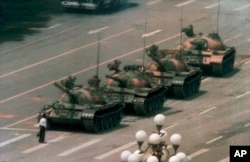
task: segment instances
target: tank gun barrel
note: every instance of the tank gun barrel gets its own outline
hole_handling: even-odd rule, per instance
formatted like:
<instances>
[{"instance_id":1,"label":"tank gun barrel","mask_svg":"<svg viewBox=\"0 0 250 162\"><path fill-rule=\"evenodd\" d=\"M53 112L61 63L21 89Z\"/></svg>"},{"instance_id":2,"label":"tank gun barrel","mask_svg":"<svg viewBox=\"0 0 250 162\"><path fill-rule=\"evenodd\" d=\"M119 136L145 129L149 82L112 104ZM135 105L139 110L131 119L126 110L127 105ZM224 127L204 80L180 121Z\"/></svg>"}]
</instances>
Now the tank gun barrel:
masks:
<instances>
[{"instance_id":1,"label":"tank gun barrel","mask_svg":"<svg viewBox=\"0 0 250 162\"><path fill-rule=\"evenodd\" d=\"M52 84L63 92L68 94L68 95L72 96L73 94L69 89L63 86L57 82L55 82Z\"/></svg>"},{"instance_id":2,"label":"tank gun barrel","mask_svg":"<svg viewBox=\"0 0 250 162\"><path fill-rule=\"evenodd\" d=\"M78 95L80 94L74 93L69 89L63 86L57 82L55 82L52 84L63 92L69 95L70 97L70 102L74 104L78 104L79 100L78 102Z\"/></svg>"}]
</instances>

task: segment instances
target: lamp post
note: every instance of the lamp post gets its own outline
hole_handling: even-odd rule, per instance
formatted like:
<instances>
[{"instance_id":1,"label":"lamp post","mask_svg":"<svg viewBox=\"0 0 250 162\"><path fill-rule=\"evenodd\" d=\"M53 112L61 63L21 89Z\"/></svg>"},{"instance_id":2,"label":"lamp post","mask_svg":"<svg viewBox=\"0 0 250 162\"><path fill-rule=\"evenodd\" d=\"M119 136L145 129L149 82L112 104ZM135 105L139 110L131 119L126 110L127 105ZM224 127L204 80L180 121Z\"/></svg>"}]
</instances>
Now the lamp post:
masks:
<instances>
[{"instance_id":1,"label":"lamp post","mask_svg":"<svg viewBox=\"0 0 250 162\"><path fill-rule=\"evenodd\" d=\"M135 135L137 142L139 150L138 150L133 153L129 152L131 151L126 150L121 153L121 161L124 162L191 162L191 158L187 156L186 155L185 153L181 152L176 153L178 149L182 140L182 136L180 134L176 133L172 135L171 135L169 140L170 144L167 144L168 133L164 130L162 130L162 128L165 123L165 116L161 114L159 114L154 117L154 122L156 126L157 131L154 132L149 135L148 140L147 139L147 133L143 130L138 130ZM147 146L143 149L142 147L146 140L147 140L148 142ZM171 154L170 148L173 148L174 152L173 150Z\"/></svg>"}]
</instances>

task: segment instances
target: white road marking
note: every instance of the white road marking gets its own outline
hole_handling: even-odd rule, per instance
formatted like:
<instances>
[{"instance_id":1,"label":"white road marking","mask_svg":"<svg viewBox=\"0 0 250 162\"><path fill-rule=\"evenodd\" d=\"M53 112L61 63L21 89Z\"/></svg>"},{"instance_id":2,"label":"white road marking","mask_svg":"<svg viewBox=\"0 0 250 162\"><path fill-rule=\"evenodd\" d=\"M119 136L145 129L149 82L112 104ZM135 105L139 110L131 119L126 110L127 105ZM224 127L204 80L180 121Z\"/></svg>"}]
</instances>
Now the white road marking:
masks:
<instances>
[{"instance_id":1,"label":"white road marking","mask_svg":"<svg viewBox=\"0 0 250 162\"><path fill-rule=\"evenodd\" d=\"M240 37L244 35L243 34L239 34L231 38L224 40L224 42L227 42L232 41L232 40Z\"/></svg>"},{"instance_id":2,"label":"white road marking","mask_svg":"<svg viewBox=\"0 0 250 162\"><path fill-rule=\"evenodd\" d=\"M128 143L120 147L110 151L106 153L94 158L94 159L101 160L106 158L114 154L122 151L137 144L137 142L131 142L129 143Z\"/></svg>"},{"instance_id":3,"label":"white road marking","mask_svg":"<svg viewBox=\"0 0 250 162\"><path fill-rule=\"evenodd\" d=\"M211 80L211 78L206 78L202 80L202 84L203 83L207 81Z\"/></svg>"},{"instance_id":4,"label":"white road marking","mask_svg":"<svg viewBox=\"0 0 250 162\"><path fill-rule=\"evenodd\" d=\"M219 137L213 139L205 143L208 144L209 144L218 140L222 138L223 138L223 136L219 136Z\"/></svg>"},{"instance_id":5,"label":"white road marking","mask_svg":"<svg viewBox=\"0 0 250 162\"><path fill-rule=\"evenodd\" d=\"M1 75L0 78L4 78L5 77L16 73L21 71L26 70L35 66L51 61L61 57L73 54L75 52L80 50L81 49L86 48L90 46L92 46L98 43L98 41L94 42L93 42L82 46L71 50L58 55L44 60L38 62L24 67L14 71ZM133 28L132 27L131 29L124 31L120 33L115 34L109 37L105 38L99 41L104 41L118 36L122 35L131 31L135 29Z\"/></svg>"},{"instance_id":6,"label":"white road marking","mask_svg":"<svg viewBox=\"0 0 250 162\"><path fill-rule=\"evenodd\" d=\"M205 148L201 149L189 155L192 159L193 158L206 152L210 150L208 149L203 149Z\"/></svg>"},{"instance_id":7,"label":"white road marking","mask_svg":"<svg viewBox=\"0 0 250 162\"><path fill-rule=\"evenodd\" d=\"M0 129L1 130L9 130L20 131L24 131L37 132L38 129L29 129L15 128L9 128L3 127L1 128Z\"/></svg>"},{"instance_id":8,"label":"white road marking","mask_svg":"<svg viewBox=\"0 0 250 162\"><path fill-rule=\"evenodd\" d=\"M30 134L24 134L22 135L21 135L17 137L11 139L4 142L1 142L0 144L0 148L7 145L22 139L28 137L32 135Z\"/></svg>"},{"instance_id":9,"label":"white road marking","mask_svg":"<svg viewBox=\"0 0 250 162\"><path fill-rule=\"evenodd\" d=\"M94 34L106 29L110 27L106 26L95 30L93 30L89 31L88 34Z\"/></svg>"},{"instance_id":10,"label":"white road marking","mask_svg":"<svg viewBox=\"0 0 250 162\"><path fill-rule=\"evenodd\" d=\"M237 99L245 96L249 94L250 94L250 91L248 91L240 95L236 96Z\"/></svg>"},{"instance_id":11,"label":"white road marking","mask_svg":"<svg viewBox=\"0 0 250 162\"><path fill-rule=\"evenodd\" d=\"M0 54L6 53L20 48L25 47L32 44L36 43L40 41L42 41L55 36L61 34L75 29L81 26L79 25L75 26L70 28L57 33L49 35L49 36L44 37L40 39L35 40L19 46L17 46L13 48L11 48L7 50L0 52Z\"/></svg>"},{"instance_id":12,"label":"white road marking","mask_svg":"<svg viewBox=\"0 0 250 162\"><path fill-rule=\"evenodd\" d=\"M1 104L5 102L9 101L16 98L27 94L40 89L43 88L44 88L52 84L55 81L51 81L51 82L45 84L29 90L24 92L8 98L1 100L0 103ZM98 65L100 66L106 64L116 59L119 59L133 54L140 51L144 50L144 48L144 47L137 49L121 55L117 57L111 59L103 62ZM179 32L178 34L176 34L167 38L154 43L155 44L157 45L170 40L180 36ZM74 73L70 75L75 76L77 75L85 72L92 69L96 68L96 65L93 66ZM59 79L57 80L61 80L64 79L69 76L66 76ZM79 48L68 52L67 53L79 50ZM145 47L146 48L147 48L151 45L149 45ZM98 42L94 42L95 44ZM82 48L84 47L79 47ZM107 37L106 39L108 39Z\"/></svg>"},{"instance_id":13,"label":"white road marking","mask_svg":"<svg viewBox=\"0 0 250 162\"><path fill-rule=\"evenodd\" d=\"M46 142L49 142L47 143L37 145L38 146L35 146L24 151L22 153L26 154L36 151L45 147L49 145L49 144L48 143L49 143L54 143L62 140L67 137L65 136L59 136L59 137L52 139Z\"/></svg>"},{"instance_id":14,"label":"white road marking","mask_svg":"<svg viewBox=\"0 0 250 162\"><path fill-rule=\"evenodd\" d=\"M145 4L147 5L153 5L158 3L162 1L160 0L153 0L155 1L151 1L147 3Z\"/></svg>"},{"instance_id":15,"label":"white road marking","mask_svg":"<svg viewBox=\"0 0 250 162\"><path fill-rule=\"evenodd\" d=\"M36 151L45 147L48 146L48 143L43 143L41 144L40 144L36 146L26 150L21 153L26 154Z\"/></svg>"},{"instance_id":16,"label":"white road marking","mask_svg":"<svg viewBox=\"0 0 250 162\"><path fill-rule=\"evenodd\" d=\"M142 37L147 37L155 35L155 34L160 32L163 31L159 29L159 30L154 31L149 33L143 34Z\"/></svg>"},{"instance_id":17,"label":"white road marking","mask_svg":"<svg viewBox=\"0 0 250 162\"><path fill-rule=\"evenodd\" d=\"M216 3L209 5L203 8L209 9L212 8L217 7L219 3Z\"/></svg>"},{"instance_id":18,"label":"white road marking","mask_svg":"<svg viewBox=\"0 0 250 162\"><path fill-rule=\"evenodd\" d=\"M186 0L188 1L175 5L175 7L180 7L186 5L187 5L196 1L197 0Z\"/></svg>"},{"instance_id":19,"label":"white road marking","mask_svg":"<svg viewBox=\"0 0 250 162\"><path fill-rule=\"evenodd\" d=\"M216 107L212 107L208 109L198 114L200 114L201 115L206 113L212 110L216 109Z\"/></svg>"},{"instance_id":20,"label":"white road marking","mask_svg":"<svg viewBox=\"0 0 250 162\"><path fill-rule=\"evenodd\" d=\"M227 157L223 159L218 162L229 162L229 157Z\"/></svg>"},{"instance_id":21,"label":"white road marking","mask_svg":"<svg viewBox=\"0 0 250 162\"><path fill-rule=\"evenodd\" d=\"M245 64L249 64L250 62L250 60L244 63Z\"/></svg>"},{"instance_id":22,"label":"white road marking","mask_svg":"<svg viewBox=\"0 0 250 162\"><path fill-rule=\"evenodd\" d=\"M243 126L246 127L250 126L250 123L248 123Z\"/></svg>"},{"instance_id":23,"label":"white road marking","mask_svg":"<svg viewBox=\"0 0 250 162\"><path fill-rule=\"evenodd\" d=\"M59 26L61 26L61 24L56 24L47 28L45 29L53 29Z\"/></svg>"},{"instance_id":24,"label":"white road marking","mask_svg":"<svg viewBox=\"0 0 250 162\"><path fill-rule=\"evenodd\" d=\"M32 28L30 29L37 30L48 30L53 29L59 26L61 26L61 24L56 24L49 27L43 28Z\"/></svg>"},{"instance_id":25,"label":"white road marking","mask_svg":"<svg viewBox=\"0 0 250 162\"><path fill-rule=\"evenodd\" d=\"M250 8L250 4L245 4L247 5L244 5L240 7L234 9L234 11L239 11L245 9Z\"/></svg>"},{"instance_id":26,"label":"white road marking","mask_svg":"<svg viewBox=\"0 0 250 162\"><path fill-rule=\"evenodd\" d=\"M178 123L174 123L176 124L173 124L167 127L163 128L163 130L166 130L174 127L178 125Z\"/></svg>"},{"instance_id":27,"label":"white road marking","mask_svg":"<svg viewBox=\"0 0 250 162\"><path fill-rule=\"evenodd\" d=\"M250 41L250 39L247 39L247 41Z\"/></svg>"},{"instance_id":28,"label":"white road marking","mask_svg":"<svg viewBox=\"0 0 250 162\"><path fill-rule=\"evenodd\" d=\"M36 115L38 114L31 116L22 120L16 122L6 126L3 128L8 128L18 124L23 123L23 122L31 119L38 116Z\"/></svg>"},{"instance_id":29,"label":"white road marking","mask_svg":"<svg viewBox=\"0 0 250 162\"><path fill-rule=\"evenodd\" d=\"M68 137L66 136L59 136L59 137L49 140L48 143L54 143L62 140Z\"/></svg>"},{"instance_id":30,"label":"white road marking","mask_svg":"<svg viewBox=\"0 0 250 162\"><path fill-rule=\"evenodd\" d=\"M101 141L103 140L101 139L96 139L94 140L93 140L78 146L66 151L65 151L58 155L59 156L67 156L73 153L82 149L90 146L95 144L96 143L100 142Z\"/></svg>"}]
</instances>

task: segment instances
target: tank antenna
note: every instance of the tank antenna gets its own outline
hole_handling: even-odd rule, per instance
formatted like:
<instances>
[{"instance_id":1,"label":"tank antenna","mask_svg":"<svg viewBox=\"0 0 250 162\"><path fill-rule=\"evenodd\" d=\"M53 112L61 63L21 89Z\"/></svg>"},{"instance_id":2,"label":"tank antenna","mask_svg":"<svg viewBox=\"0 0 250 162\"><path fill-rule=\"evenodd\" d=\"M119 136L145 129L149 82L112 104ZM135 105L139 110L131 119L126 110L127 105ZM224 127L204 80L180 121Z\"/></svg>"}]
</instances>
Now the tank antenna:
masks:
<instances>
[{"instance_id":1,"label":"tank antenna","mask_svg":"<svg viewBox=\"0 0 250 162\"><path fill-rule=\"evenodd\" d=\"M145 55L146 41L146 37L147 23L147 19L145 19L144 30L144 43L143 56L143 67L144 65L145 59Z\"/></svg>"},{"instance_id":2,"label":"tank antenna","mask_svg":"<svg viewBox=\"0 0 250 162\"><path fill-rule=\"evenodd\" d=\"M181 23L180 36L180 45L182 45L182 35L183 21L183 4L181 7L181 20L180 18Z\"/></svg>"},{"instance_id":3,"label":"tank antenna","mask_svg":"<svg viewBox=\"0 0 250 162\"><path fill-rule=\"evenodd\" d=\"M98 47L97 51L98 49L97 54L97 64L96 75L98 78L99 73L98 75L99 71L99 64L100 50L100 41L101 35L100 37L100 32L98 32Z\"/></svg>"},{"instance_id":4,"label":"tank antenna","mask_svg":"<svg viewBox=\"0 0 250 162\"><path fill-rule=\"evenodd\" d=\"M217 27L216 32L218 33L219 20L219 16L220 6L220 0L218 0L218 4L217 13Z\"/></svg>"}]
</instances>

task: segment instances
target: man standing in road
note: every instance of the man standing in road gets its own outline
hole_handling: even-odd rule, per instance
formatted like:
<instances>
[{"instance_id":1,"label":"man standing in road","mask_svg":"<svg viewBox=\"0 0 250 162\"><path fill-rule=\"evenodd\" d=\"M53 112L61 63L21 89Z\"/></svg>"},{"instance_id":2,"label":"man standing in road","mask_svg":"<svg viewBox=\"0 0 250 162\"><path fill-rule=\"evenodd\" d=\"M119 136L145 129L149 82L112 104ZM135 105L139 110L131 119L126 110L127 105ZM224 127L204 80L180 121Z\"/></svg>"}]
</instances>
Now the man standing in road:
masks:
<instances>
[{"instance_id":1,"label":"man standing in road","mask_svg":"<svg viewBox=\"0 0 250 162\"><path fill-rule=\"evenodd\" d=\"M45 112L43 115L42 113L42 117L39 122L39 130L40 128L39 133L39 143L44 143L45 141L45 133L47 125L46 116Z\"/></svg>"}]
</instances>

